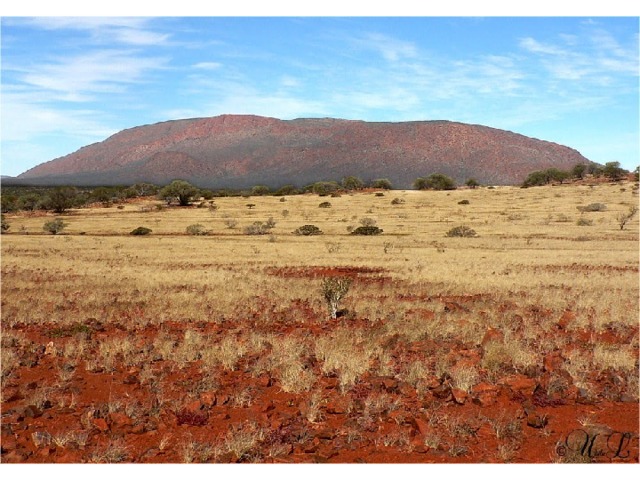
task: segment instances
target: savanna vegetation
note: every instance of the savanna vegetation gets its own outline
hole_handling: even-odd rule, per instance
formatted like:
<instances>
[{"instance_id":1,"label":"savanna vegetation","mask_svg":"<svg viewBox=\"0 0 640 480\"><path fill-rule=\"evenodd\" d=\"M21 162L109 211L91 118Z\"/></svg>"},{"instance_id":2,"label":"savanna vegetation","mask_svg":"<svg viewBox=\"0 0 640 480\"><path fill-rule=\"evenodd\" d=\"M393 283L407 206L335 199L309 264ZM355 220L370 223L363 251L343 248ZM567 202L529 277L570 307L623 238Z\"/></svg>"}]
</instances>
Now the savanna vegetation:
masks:
<instances>
[{"instance_id":1,"label":"savanna vegetation","mask_svg":"<svg viewBox=\"0 0 640 480\"><path fill-rule=\"evenodd\" d=\"M2 191L2 461L7 463L70 462L118 463L295 462L613 462L638 463L638 189L635 181L604 178L591 184L562 181L533 188L479 187L378 192L362 189L356 177L336 185L326 181L299 195L294 186L278 197L259 188L251 198L189 191L183 203L178 192L147 186L120 188L60 190L60 197L74 200L61 209L16 208L51 198L52 190ZM64 226L55 233L42 227L58 218ZM324 196L332 194L329 208L318 208Z\"/></svg>"}]
</instances>

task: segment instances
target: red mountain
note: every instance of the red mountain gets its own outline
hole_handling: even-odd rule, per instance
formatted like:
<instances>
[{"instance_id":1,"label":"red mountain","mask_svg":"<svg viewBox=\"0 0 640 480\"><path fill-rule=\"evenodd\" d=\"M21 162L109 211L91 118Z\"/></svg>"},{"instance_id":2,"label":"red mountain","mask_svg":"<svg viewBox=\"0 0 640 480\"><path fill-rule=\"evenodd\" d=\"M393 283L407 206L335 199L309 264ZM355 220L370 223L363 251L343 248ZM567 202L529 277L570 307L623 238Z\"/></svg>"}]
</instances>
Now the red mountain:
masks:
<instances>
[{"instance_id":1,"label":"red mountain","mask_svg":"<svg viewBox=\"0 0 640 480\"><path fill-rule=\"evenodd\" d=\"M333 119L298 119L286 121L265 117L241 115L223 115L217 117L170 121L124 130L101 142L84 147L73 153L36 166L18 177L26 183L92 185L130 184L138 182L165 184L174 179L183 179L201 187L220 188L245 188L260 184L275 187L290 184L301 186L320 180L338 180L348 175L357 176L366 181L377 178L388 178L395 188L410 188L417 177L440 173L450 176L460 184L473 177L482 184L520 184L531 171L555 167L566 170L578 163L590 163L578 152L568 147L489 127L444 121L370 122Z\"/></svg>"}]
</instances>

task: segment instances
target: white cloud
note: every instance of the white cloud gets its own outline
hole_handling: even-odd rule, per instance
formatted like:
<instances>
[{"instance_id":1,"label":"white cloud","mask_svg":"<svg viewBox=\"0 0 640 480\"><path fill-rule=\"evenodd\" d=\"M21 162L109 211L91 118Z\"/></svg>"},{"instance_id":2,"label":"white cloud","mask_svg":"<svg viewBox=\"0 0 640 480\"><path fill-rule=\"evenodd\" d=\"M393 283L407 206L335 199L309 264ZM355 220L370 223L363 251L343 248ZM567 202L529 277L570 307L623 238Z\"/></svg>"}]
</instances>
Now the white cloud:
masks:
<instances>
[{"instance_id":1,"label":"white cloud","mask_svg":"<svg viewBox=\"0 0 640 480\"><path fill-rule=\"evenodd\" d=\"M168 63L168 59L155 57L143 57L129 51L111 50L97 50L89 53L71 57L60 58L51 62L24 67L25 72L18 76L19 84L44 90L51 91L57 100L74 101L86 101L92 98L92 94L103 93L115 93L124 91L126 84L143 81L150 71L165 68Z\"/></svg>"}]
</instances>

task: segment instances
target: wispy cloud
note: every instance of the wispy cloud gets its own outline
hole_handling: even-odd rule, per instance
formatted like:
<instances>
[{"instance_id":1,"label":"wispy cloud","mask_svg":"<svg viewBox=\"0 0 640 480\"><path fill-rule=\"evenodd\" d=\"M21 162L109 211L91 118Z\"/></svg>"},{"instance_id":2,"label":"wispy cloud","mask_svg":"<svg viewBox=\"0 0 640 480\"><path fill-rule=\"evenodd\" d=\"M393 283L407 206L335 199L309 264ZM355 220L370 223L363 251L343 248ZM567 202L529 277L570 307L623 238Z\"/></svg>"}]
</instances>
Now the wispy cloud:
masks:
<instances>
[{"instance_id":1,"label":"wispy cloud","mask_svg":"<svg viewBox=\"0 0 640 480\"><path fill-rule=\"evenodd\" d=\"M46 30L60 30L79 31L89 35L89 40L95 43L117 43L132 46L159 46L168 44L172 34L155 32L151 26L153 19L140 17L34 17L36 18L20 19L19 22ZM19 20L10 20L11 25Z\"/></svg>"},{"instance_id":2,"label":"wispy cloud","mask_svg":"<svg viewBox=\"0 0 640 480\"><path fill-rule=\"evenodd\" d=\"M77 102L95 100L95 94L114 93L122 92L127 84L148 81L148 76L152 71L165 68L170 60L160 57L146 57L137 54L133 51L121 50L97 50L76 56L53 59L46 63L24 66L18 71L16 85L49 91L54 95L52 99Z\"/></svg>"},{"instance_id":3,"label":"wispy cloud","mask_svg":"<svg viewBox=\"0 0 640 480\"><path fill-rule=\"evenodd\" d=\"M358 36L354 36L349 41L357 48L375 51L385 59L390 62L396 62L400 60L415 58L417 55L418 49L415 44L375 32L369 32Z\"/></svg>"}]
</instances>

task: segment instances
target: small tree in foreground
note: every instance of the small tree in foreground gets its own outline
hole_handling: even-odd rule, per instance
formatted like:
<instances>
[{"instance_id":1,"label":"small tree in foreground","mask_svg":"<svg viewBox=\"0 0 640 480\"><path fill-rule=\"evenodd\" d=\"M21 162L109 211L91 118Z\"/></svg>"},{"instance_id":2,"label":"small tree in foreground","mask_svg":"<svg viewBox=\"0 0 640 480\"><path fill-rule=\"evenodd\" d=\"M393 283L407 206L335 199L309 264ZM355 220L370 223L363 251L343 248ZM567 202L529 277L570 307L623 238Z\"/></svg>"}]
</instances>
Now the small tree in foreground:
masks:
<instances>
[{"instance_id":1,"label":"small tree in foreground","mask_svg":"<svg viewBox=\"0 0 640 480\"><path fill-rule=\"evenodd\" d=\"M47 222L43 226L43 230L52 234L55 235L62 231L67 225L62 219L58 218Z\"/></svg>"},{"instance_id":2,"label":"small tree in foreground","mask_svg":"<svg viewBox=\"0 0 640 480\"><path fill-rule=\"evenodd\" d=\"M331 318L336 319L339 309L339 304L343 297L347 294L352 282L351 278L341 278L333 277L324 279L322 283L322 290L323 296L327 304Z\"/></svg>"}]
</instances>

